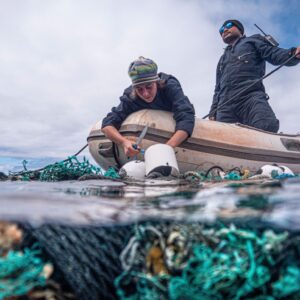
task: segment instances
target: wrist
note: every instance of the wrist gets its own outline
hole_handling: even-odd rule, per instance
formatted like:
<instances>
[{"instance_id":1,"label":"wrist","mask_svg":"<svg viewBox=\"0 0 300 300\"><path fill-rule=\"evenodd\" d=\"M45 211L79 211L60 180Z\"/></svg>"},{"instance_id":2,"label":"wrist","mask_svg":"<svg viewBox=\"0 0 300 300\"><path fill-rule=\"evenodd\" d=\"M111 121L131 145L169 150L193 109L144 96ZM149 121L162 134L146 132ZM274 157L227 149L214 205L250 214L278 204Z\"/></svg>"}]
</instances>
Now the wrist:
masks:
<instances>
[{"instance_id":1,"label":"wrist","mask_svg":"<svg viewBox=\"0 0 300 300\"><path fill-rule=\"evenodd\" d=\"M128 140L126 138L122 138L119 143L120 145L124 147L126 144Z\"/></svg>"},{"instance_id":2,"label":"wrist","mask_svg":"<svg viewBox=\"0 0 300 300\"><path fill-rule=\"evenodd\" d=\"M293 47L290 49L290 51L289 55L292 56L296 55L297 49L299 48ZM298 53L296 57L294 58L299 59L297 56L300 54Z\"/></svg>"},{"instance_id":3,"label":"wrist","mask_svg":"<svg viewBox=\"0 0 300 300\"><path fill-rule=\"evenodd\" d=\"M172 147L173 148L177 147L176 146L174 142L170 141L169 140L166 144Z\"/></svg>"}]
</instances>

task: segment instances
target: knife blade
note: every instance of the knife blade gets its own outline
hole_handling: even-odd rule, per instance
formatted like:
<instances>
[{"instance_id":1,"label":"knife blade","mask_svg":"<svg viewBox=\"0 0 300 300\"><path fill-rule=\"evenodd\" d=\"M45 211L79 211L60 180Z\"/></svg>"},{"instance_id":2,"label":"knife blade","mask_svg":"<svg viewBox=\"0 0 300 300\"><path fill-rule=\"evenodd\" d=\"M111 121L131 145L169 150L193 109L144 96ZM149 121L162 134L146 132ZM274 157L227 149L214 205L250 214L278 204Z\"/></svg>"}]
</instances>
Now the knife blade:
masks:
<instances>
[{"instance_id":1,"label":"knife blade","mask_svg":"<svg viewBox=\"0 0 300 300\"><path fill-rule=\"evenodd\" d=\"M148 125L146 125L143 129L141 133L137 139L135 144L133 146L134 149L137 149L140 144L145 136L147 132L148 128Z\"/></svg>"}]
</instances>

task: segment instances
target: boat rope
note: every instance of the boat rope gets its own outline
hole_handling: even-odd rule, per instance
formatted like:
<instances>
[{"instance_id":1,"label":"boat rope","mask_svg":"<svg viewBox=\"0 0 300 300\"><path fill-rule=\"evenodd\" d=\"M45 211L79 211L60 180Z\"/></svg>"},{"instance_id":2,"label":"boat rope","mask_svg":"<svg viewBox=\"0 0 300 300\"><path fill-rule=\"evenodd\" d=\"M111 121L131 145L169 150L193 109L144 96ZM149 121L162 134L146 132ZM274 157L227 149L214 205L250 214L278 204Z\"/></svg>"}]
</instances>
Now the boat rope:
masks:
<instances>
[{"instance_id":1,"label":"boat rope","mask_svg":"<svg viewBox=\"0 0 300 300\"><path fill-rule=\"evenodd\" d=\"M88 144L88 143L83 147L75 154L72 156L78 156L83 150L87 148Z\"/></svg>"},{"instance_id":2,"label":"boat rope","mask_svg":"<svg viewBox=\"0 0 300 300\"><path fill-rule=\"evenodd\" d=\"M271 71L260 78L256 80L253 81L250 85L243 89L232 97L220 105L210 113L204 116L202 119L205 119L211 115L214 115L218 109L219 109L230 102L237 99L240 96L256 84L261 81L268 77L277 71L285 65L289 63L291 60L295 58L297 54L296 53L290 57L280 65Z\"/></svg>"}]
</instances>

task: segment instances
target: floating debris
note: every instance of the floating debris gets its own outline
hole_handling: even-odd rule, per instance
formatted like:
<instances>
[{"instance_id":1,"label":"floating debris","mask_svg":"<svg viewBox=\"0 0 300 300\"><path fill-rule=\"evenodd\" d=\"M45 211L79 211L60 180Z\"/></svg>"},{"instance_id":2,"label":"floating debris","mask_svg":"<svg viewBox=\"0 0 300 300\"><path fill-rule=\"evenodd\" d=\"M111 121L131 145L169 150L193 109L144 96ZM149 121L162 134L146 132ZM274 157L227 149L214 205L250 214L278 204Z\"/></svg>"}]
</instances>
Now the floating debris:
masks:
<instances>
[{"instance_id":1,"label":"floating debris","mask_svg":"<svg viewBox=\"0 0 300 300\"><path fill-rule=\"evenodd\" d=\"M27 181L32 180L49 181L53 181L72 180L77 179L85 175L95 175L100 174L104 176L109 177L108 175L103 174L102 169L93 165L84 157L81 163L76 156L72 156L67 159L47 166L41 169L31 171L27 169L27 161L24 160L23 163L24 170L20 172L15 173L11 172L8 177L12 180L18 180Z\"/></svg>"}]
</instances>

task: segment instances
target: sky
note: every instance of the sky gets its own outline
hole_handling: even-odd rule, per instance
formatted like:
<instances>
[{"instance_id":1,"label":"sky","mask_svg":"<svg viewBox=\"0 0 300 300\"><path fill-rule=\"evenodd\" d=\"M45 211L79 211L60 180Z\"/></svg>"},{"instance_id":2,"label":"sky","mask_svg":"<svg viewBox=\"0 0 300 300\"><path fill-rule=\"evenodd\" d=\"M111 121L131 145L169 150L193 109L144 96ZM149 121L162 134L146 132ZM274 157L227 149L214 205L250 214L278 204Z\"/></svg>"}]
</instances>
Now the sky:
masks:
<instances>
[{"instance_id":1,"label":"sky","mask_svg":"<svg viewBox=\"0 0 300 300\"><path fill-rule=\"evenodd\" d=\"M159 71L174 75L180 81L184 91L194 105L197 117L202 117L208 113L211 104L215 81L215 68L225 46L220 37L218 30L224 20L234 18L239 20L244 24L246 36L259 33L253 24L257 24L275 37L282 47L287 48L300 45L300 1L296 0L227 1L189 0L118 0L68 0L34 1L0 0L0 140L0 156L27 157L44 157L49 156L66 157L75 153L86 144L86 139L92 126L109 112L112 106L116 106L123 91L130 83L127 71L130 62L140 56L152 58L158 65ZM300 133L300 90L299 86L300 66L283 68L264 81L270 99L270 103L281 123L280 130L287 133ZM268 66L268 72L274 67Z\"/></svg>"}]
</instances>

